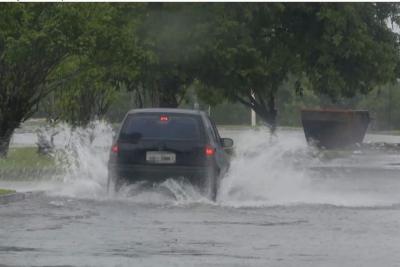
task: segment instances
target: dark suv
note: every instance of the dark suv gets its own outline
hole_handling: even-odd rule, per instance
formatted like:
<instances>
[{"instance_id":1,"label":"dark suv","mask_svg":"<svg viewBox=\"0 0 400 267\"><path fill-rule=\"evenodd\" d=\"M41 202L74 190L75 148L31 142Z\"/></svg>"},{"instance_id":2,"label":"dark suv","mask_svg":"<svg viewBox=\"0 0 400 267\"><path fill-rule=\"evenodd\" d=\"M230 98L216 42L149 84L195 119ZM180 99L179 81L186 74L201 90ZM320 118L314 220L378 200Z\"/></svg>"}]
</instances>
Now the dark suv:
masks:
<instances>
[{"instance_id":1,"label":"dark suv","mask_svg":"<svg viewBox=\"0 0 400 267\"><path fill-rule=\"evenodd\" d=\"M228 138L220 138L218 131L214 123L203 111L195 110L157 108L137 109L129 111L123 121L119 132L111 149L109 163L109 173L108 186L109 190L114 184L117 191L122 184L140 181L160 182L168 178L176 178L183 177L189 180L193 185L197 186L215 201L220 179L229 167L229 154L233 145L233 140Z\"/></svg>"}]
</instances>

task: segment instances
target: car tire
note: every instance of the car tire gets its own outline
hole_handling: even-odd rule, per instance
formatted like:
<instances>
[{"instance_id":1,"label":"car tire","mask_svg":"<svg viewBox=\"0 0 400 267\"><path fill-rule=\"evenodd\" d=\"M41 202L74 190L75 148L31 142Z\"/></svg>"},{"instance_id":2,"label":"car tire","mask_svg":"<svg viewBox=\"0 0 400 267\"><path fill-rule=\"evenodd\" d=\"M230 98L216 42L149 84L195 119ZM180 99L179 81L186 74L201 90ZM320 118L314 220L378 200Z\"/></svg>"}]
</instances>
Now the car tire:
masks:
<instances>
[{"instance_id":1,"label":"car tire","mask_svg":"<svg viewBox=\"0 0 400 267\"><path fill-rule=\"evenodd\" d=\"M217 199L218 192L219 186L219 171L213 168L211 171L211 172L208 179L209 195L210 199L215 202Z\"/></svg>"},{"instance_id":2,"label":"car tire","mask_svg":"<svg viewBox=\"0 0 400 267\"><path fill-rule=\"evenodd\" d=\"M113 176L109 174L107 178L107 193L109 194L114 192L115 191L114 188L114 182L112 177Z\"/></svg>"},{"instance_id":3,"label":"car tire","mask_svg":"<svg viewBox=\"0 0 400 267\"><path fill-rule=\"evenodd\" d=\"M119 191L122 186L123 182L122 179L115 174L111 173L109 173L107 181L107 192L108 194L113 193L115 193Z\"/></svg>"}]
</instances>

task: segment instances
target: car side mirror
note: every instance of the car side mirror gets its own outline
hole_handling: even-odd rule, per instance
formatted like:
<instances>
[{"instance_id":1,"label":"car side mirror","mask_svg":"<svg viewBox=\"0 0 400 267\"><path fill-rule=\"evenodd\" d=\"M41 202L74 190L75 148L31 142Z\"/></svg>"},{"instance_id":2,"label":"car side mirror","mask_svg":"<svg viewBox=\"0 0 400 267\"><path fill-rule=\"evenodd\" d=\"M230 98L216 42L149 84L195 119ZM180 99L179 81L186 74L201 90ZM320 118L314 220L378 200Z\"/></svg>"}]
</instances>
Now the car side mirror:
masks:
<instances>
[{"instance_id":1,"label":"car side mirror","mask_svg":"<svg viewBox=\"0 0 400 267\"><path fill-rule=\"evenodd\" d=\"M232 148L234 143L234 141L230 138L221 138L222 147L225 148Z\"/></svg>"}]
</instances>

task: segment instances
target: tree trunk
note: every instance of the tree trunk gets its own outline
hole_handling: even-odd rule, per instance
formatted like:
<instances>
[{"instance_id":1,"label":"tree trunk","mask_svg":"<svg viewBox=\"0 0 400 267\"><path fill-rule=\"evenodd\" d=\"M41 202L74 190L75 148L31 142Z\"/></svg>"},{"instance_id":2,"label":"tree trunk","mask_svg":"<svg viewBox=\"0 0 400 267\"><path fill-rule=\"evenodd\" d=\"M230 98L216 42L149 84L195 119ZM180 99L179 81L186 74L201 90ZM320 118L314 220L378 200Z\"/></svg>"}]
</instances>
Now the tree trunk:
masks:
<instances>
[{"instance_id":1,"label":"tree trunk","mask_svg":"<svg viewBox=\"0 0 400 267\"><path fill-rule=\"evenodd\" d=\"M265 115L265 120L270 126L271 132L274 133L275 133L277 125L277 111L275 105L275 95L272 93L270 93L268 97L267 106L266 104L265 110L267 110L267 111Z\"/></svg>"},{"instance_id":2,"label":"tree trunk","mask_svg":"<svg viewBox=\"0 0 400 267\"><path fill-rule=\"evenodd\" d=\"M12 114L13 113L3 113L3 115L12 115L10 116L0 116L0 158L5 157L6 157L8 152L11 139L12 136L16 128L18 128L22 119L18 119L23 116L17 116L16 113Z\"/></svg>"},{"instance_id":3,"label":"tree trunk","mask_svg":"<svg viewBox=\"0 0 400 267\"><path fill-rule=\"evenodd\" d=\"M178 106L177 94L179 90L180 85L178 79L174 77L169 77L162 79L160 82L158 94L159 98L159 107L172 108L177 108Z\"/></svg>"},{"instance_id":4,"label":"tree trunk","mask_svg":"<svg viewBox=\"0 0 400 267\"><path fill-rule=\"evenodd\" d=\"M178 102L175 96L176 95L162 94L161 92L159 102L159 106L165 108L177 108L178 106Z\"/></svg>"},{"instance_id":5,"label":"tree trunk","mask_svg":"<svg viewBox=\"0 0 400 267\"><path fill-rule=\"evenodd\" d=\"M11 129L0 129L0 158L3 158L7 156L11 139L12 136L15 129L15 128Z\"/></svg>"},{"instance_id":6,"label":"tree trunk","mask_svg":"<svg viewBox=\"0 0 400 267\"><path fill-rule=\"evenodd\" d=\"M256 110L257 115L258 115L266 122L270 129L273 134L276 130L277 124L277 113L276 109L266 109L262 108L258 113Z\"/></svg>"},{"instance_id":7,"label":"tree trunk","mask_svg":"<svg viewBox=\"0 0 400 267\"><path fill-rule=\"evenodd\" d=\"M271 134L275 132L277 125L277 111L275 105L275 95L272 93L268 94L268 98L264 100L262 96L257 96L257 94L253 95L250 91L246 101L244 98L237 96L236 99L241 103L249 107L255 111L257 115L259 115L263 120L267 124L271 131Z\"/></svg>"}]
</instances>

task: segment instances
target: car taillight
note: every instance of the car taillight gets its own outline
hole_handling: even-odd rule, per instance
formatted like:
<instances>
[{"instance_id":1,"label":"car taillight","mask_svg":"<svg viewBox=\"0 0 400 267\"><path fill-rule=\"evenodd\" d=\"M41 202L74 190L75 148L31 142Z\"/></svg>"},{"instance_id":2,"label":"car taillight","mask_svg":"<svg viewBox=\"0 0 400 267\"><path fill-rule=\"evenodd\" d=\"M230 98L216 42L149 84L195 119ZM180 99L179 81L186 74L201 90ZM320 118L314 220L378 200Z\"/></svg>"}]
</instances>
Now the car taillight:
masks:
<instances>
[{"instance_id":1,"label":"car taillight","mask_svg":"<svg viewBox=\"0 0 400 267\"><path fill-rule=\"evenodd\" d=\"M119 148L118 144L116 144L111 147L111 151L114 153L118 153L119 152Z\"/></svg>"},{"instance_id":2,"label":"car taillight","mask_svg":"<svg viewBox=\"0 0 400 267\"><path fill-rule=\"evenodd\" d=\"M215 148L214 148L210 146L206 146L205 148L205 152L206 156L213 156L215 153Z\"/></svg>"},{"instance_id":3,"label":"car taillight","mask_svg":"<svg viewBox=\"0 0 400 267\"><path fill-rule=\"evenodd\" d=\"M164 121L165 122L169 120L169 117L165 115L161 115L160 117L160 121Z\"/></svg>"}]
</instances>

